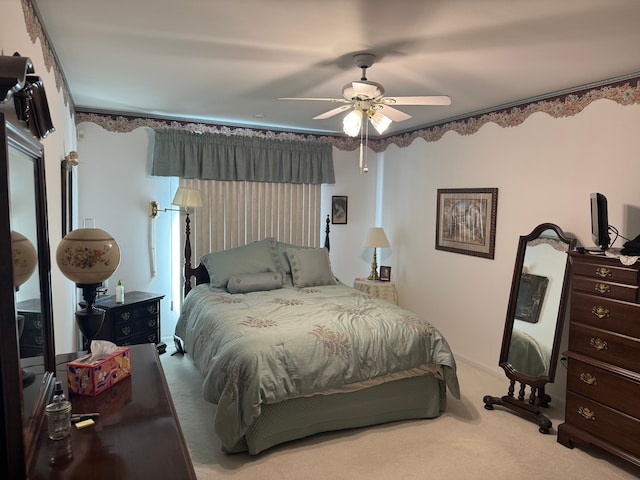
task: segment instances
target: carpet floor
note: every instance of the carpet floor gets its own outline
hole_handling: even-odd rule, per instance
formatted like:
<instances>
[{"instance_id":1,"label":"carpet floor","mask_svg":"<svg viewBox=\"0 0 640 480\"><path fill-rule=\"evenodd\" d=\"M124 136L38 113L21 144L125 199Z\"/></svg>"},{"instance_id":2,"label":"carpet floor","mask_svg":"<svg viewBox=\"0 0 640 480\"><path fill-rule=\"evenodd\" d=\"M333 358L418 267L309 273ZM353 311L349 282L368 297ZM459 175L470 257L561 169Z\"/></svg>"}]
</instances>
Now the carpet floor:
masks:
<instances>
[{"instance_id":1,"label":"carpet floor","mask_svg":"<svg viewBox=\"0 0 640 480\"><path fill-rule=\"evenodd\" d=\"M244 454L224 454L213 430L214 405L202 399L202 375L188 356L172 355L168 352L160 357L196 473L199 480L240 479L280 480L293 479L482 479L550 478L611 480L640 478L640 469L595 448L567 448L556 442L556 426L563 422L564 413L561 408L552 406L545 412L554 423L550 435L539 434L537 425L498 406L491 412L483 408L483 395L503 396L508 386L507 379L486 371L462 359L457 359L461 394L460 401L448 396L448 410L437 419L398 422L365 428L321 434L275 447L255 456Z\"/></svg>"}]
</instances>

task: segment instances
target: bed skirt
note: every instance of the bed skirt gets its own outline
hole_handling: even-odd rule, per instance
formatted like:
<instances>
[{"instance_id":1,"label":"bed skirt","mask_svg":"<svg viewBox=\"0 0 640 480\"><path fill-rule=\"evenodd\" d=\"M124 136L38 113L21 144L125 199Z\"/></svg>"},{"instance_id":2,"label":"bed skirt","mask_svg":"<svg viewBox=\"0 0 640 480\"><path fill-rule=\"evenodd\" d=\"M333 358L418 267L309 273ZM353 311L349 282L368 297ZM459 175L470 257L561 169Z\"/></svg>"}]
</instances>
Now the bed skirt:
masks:
<instances>
[{"instance_id":1,"label":"bed skirt","mask_svg":"<svg viewBox=\"0 0 640 480\"><path fill-rule=\"evenodd\" d=\"M297 398L274 404L267 404L262 406L260 415L251 425L243 438L231 449L225 450L230 453L245 452L254 455L275 445L309 436L318 433L368 426L402 420L438 417L446 407L446 390L444 382L431 374L389 382L353 392Z\"/></svg>"}]
</instances>

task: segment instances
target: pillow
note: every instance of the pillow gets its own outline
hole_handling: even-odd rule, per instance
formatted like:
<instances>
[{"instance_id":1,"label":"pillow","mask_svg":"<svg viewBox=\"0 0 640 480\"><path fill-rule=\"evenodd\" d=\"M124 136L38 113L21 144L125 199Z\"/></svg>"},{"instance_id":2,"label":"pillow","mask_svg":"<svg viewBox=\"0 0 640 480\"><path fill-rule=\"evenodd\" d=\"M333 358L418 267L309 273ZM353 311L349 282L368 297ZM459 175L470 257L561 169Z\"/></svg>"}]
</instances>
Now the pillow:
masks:
<instances>
[{"instance_id":1,"label":"pillow","mask_svg":"<svg viewBox=\"0 0 640 480\"><path fill-rule=\"evenodd\" d=\"M294 286L299 288L312 286L333 285L337 284L331 269L328 252L325 248L287 248L285 252L290 264L292 272L292 277Z\"/></svg>"},{"instance_id":2,"label":"pillow","mask_svg":"<svg viewBox=\"0 0 640 480\"><path fill-rule=\"evenodd\" d=\"M286 250L290 248L303 249L311 249L316 247L310 247L300 246L292 244L279 241L276 241L276 245L278 257L281 264L283 268L282 275L291 274L291 267L288 259L286 255Z\"/></svg>"},{"instance_id":3,"label":"pillow","mask_svg":"<svg viewBox=\"0 0 640 480\"><path fill-rule=\"evenodd\" d=\"M232 294L239 293L246 293L258 291L266 291L282 288L282 278L281 273L265 272L263 273L253 273L234 275L230 277L227 286L227 291Z\"/></svg>"},{"instance_id":4,"label":"pillow","mask_svg":"<svg viewBox=\"0 0 640 480\"><path fill-rule=\"evenodd\" d=\"M201 261L205 266L209 274L211 287L226 287L231 276L250 273L260 273L267 272L280 273L278 267L275 262L275 258L279 261L274 238L268 238L245 245L225 250L206 254L201 257Z\"/></svg>"}]
</instances>

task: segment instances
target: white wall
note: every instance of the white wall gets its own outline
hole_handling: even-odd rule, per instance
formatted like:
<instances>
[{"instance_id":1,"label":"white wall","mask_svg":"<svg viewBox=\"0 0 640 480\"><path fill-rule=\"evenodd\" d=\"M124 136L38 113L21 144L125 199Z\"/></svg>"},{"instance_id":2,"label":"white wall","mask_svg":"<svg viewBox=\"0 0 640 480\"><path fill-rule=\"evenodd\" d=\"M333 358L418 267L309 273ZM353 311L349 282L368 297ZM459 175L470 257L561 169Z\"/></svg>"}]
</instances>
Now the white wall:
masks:
<instances>
[{"instance_id":1,"label":"white wall","mask_svg":"<svg viewBox=\"0 0 640 480\"><path fill-rule=\"evenodd\" d=\"M139 128L129 133L112 133L93 123L83 123L78 126L79 163L77 167L78 185L78 226L83 227L85 219L92 219L96 227L109 232L118 242L121 252L120 264L108 282L108 294L113 295L118 281L122 279L126 292L136 290L166 295L161 302L161 336L169 341L174 331L177 314L171 303L179 293L181 278L180 265L171 264L171 247L178 241L173 234L172 225L181 226L178 212L161 212L156 220L149 218L149 202L157 201L161 209L172 208L171 201L178 185L176 178L150 176L154 134L150 128ZM153 242L154 228L156 249L154 262Z\"/></svg>"},{"instance_id":2,"label":"white wall","mask_svg":"<svg viewBox=\"0 0 640 480\"><path fill-rule=\"evenodd\" d=\"M0 55L12 55L16 52L32 60L36 75L42 78L55 131L41 142L44 146L46 186L48 203L49 235L52 263L52 294L53 298L56 352L70 351L76 347L67 332L74 327L74 309L73 284L62 275L55 263L55 249L62 236L62 215L60 163L71 150L76 150L75 127L70 111L65 103L62 91L57 89L53 68L48 72L45 64L40 39L33 43L28 33L20 0L2 0L2 13L0 17Z\"/></svg>"},{"instance_id":3,"label":"white wall","mask_svg":"<svg viewBox=\"0 0 640 480\"><path fill-rule=\"evenodd\" d=\"M407 149L392 147L385 153L383 225L392 246L391 262L401 305L426 317L441 329L456 353L496 371L518 238L543 222L554 222L584 245L591 246L589 194L595 191L603 192L609 200L609 221L628 239L640 234L640 192L638 188L640 144L637 128L640 118L640 106L621 106L604 99L590 105L580 114L567 118L555 119L541 113L534 114L519 126L510 128L487 124L470 137L448 132L440 141L431 144L418 139ZM479 258L435 250L436 192L438 188L466 188L471 187L499 187L495 260ZM550 387L552 392L562 385L563 368L559 366L557 385ZM554 398L564 397L560 392Z\"/></svg>"}]
</instances>

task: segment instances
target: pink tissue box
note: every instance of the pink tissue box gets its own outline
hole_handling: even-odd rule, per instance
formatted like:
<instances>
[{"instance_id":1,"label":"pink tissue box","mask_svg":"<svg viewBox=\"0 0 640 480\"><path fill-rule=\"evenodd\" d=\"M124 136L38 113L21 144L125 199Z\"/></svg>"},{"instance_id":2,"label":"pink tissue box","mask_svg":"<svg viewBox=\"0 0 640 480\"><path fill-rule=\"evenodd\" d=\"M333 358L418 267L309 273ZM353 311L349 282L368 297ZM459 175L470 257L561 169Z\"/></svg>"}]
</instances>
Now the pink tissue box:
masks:
<instances>
[{"instance_id":1,"label":"pink tissue box","mask_svg":"<svg viewBox=\"0 0 640 480\"><path fill-rule=\"evenodd\" d=\"M113 353L98 357L90 362L85 362L91 357L91 353L76 360L67 363L67 378L69 391L80 395L95 396L127 377L131 375L130 351L130 347L118 347Z\"/></svg>"}]
</instances>

